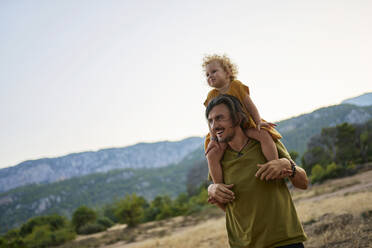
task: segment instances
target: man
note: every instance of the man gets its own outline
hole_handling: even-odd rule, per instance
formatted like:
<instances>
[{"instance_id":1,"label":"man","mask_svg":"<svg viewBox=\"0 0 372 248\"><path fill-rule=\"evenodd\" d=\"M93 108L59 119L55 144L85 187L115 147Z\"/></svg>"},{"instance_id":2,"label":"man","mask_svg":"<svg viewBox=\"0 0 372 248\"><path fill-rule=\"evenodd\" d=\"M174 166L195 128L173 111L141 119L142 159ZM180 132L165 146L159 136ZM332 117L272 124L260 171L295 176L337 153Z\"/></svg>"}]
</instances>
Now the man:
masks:
<instances>
[{"instance_id":1,"label":"man","mask_svg":"<svg viewBox=\"0 0 372 248\"><path fill-rule=\"evenodd\" d=\"M206 109L206 115L210 129L217 138L220 143L228 143L225 151L219 146L210 150L207 155L208 166L222 166L223 172L224 184L211 184L207 190L212 199L221 203L226 203L226 224L230 247L253 247L257 248L276 247L303 247L302 242L307 239L298 217L290 194L283 177L291 174L290 180L295 187L306 189L308 183L306 172L294 164L285 148L281 143L277 141L277 146L280 159L265 164L265 159L261 151L260 145L257 141L248 139L244 131L244 122L246 117L243 112L239 101L231 95L221 95L210 101Z\"/></svg>"}]
</instances>

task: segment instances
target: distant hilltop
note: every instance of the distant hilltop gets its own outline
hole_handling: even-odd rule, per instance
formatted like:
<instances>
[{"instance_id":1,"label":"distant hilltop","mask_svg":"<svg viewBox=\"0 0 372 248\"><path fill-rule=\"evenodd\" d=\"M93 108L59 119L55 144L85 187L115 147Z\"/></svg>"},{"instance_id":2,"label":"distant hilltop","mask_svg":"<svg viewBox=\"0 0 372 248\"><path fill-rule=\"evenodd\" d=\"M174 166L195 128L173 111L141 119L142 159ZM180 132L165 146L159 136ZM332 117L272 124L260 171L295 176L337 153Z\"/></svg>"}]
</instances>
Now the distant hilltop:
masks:
<instances>
[{"instance_id":1,"label":"distant hilltop","mask_svg":"<svg viewBox=\"0 0 372 248\"><path fill-rule=\"evenodd\" d=\"M370 92L353 98L347 99L341 102L341 104L351 104L359 106L368 106L372 105L372 92Z\"/></svg>"}]
</instances>

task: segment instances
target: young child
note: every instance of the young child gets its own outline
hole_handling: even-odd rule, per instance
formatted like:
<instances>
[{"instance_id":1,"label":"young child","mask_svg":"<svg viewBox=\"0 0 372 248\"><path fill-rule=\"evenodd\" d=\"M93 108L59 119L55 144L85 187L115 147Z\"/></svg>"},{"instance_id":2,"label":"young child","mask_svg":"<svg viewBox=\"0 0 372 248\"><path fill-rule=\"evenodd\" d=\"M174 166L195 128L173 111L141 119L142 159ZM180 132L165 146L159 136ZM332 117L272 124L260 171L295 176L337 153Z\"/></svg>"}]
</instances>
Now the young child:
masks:
<instances>
[{"instance_id":1,"label":"young child","mask_svg":"<svg viewBox=\"0 0 372 248\"><path fill-rule=\"evenodd\" d=\"M237 68L230 60L227 56L212 55L210 56L206 56L203 60L203 67L205 71L208 84L210 86L214 89L209 92L207 98L204 103L206 107L211 100L220 94L228 94L234 96L239 99L243 107L243 111L247 114L249 121L248 120L249 125L246 130L246 135L250 138L254 139L260 142L262 151L265 157L268 161L278 159L278 152L274 140L280 139L281 135L273 128L276 124L269 123L261 119L258 111L249 94L249 88L236 79L237 72ZM210 175L214 183L223 183L222 172L222 167L210 168L209 169ZM205 142L205 155L217 144L218 140L209 133L206 137ZM219 205L220 209L225 207Z\"/></svg>"}]
</instances>

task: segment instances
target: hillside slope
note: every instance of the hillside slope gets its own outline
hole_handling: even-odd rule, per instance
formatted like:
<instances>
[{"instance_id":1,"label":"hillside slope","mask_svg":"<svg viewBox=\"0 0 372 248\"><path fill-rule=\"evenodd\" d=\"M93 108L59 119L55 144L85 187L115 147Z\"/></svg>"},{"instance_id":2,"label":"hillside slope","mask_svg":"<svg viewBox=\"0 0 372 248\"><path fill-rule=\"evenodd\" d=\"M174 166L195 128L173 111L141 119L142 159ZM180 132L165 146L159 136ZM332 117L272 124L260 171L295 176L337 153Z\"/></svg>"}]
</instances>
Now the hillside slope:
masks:
<instances>
[{"instance_id":1,"label":"hillside slope","mask_svg":"<svg viewBox=\"0 0 372 248\"><path fill-rule=\"evenodd\" d=\"M279 122L277 128L283 137L282 141L286 146L289 151L293 150L298 152L301 157L307 148L307 144L312 136L320 134L322 128L335 126L346 122L351 124L358 123L364 123L372 118L372 106L363 107L347 104L338 105L322 108L307 114L305 114Z\"/></svg>"},{"instance_id":2,"label":"hillside slope","mask_svg":"<svg viewBox=\"0 0 372 248\"><path fill-rule=\"evenodd\" d=\"M67 216L71 216L72 212L81 205L85 205L91 207L97 207L102 206L107 203L112 203L115 199L124 198L125 195L134 192L150 200L159 195L169 195L173 197L187 190L187 181L186 177L189 170L199 161L203 159L202 147L199 143L199 148L185 157L181 162L163 167L159 168L137 169L119 169L104 173L96 173L81 177L48 184L34 184L20 187L0 194L0 233L3 233L10 229L18 226L23 223L28 219L35 216L56 213Z\"/></svg>"}]
</instances>

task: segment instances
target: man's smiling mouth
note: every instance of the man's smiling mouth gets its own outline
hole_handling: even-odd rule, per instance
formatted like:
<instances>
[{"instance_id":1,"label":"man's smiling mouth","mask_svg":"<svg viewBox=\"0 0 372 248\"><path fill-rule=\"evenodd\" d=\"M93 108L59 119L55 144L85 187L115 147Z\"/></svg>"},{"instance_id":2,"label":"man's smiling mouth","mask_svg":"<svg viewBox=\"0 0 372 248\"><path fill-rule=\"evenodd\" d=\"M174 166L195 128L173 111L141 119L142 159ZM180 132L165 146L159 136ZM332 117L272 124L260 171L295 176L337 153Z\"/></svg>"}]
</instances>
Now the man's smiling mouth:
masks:
<instances>
[{"instance_id":1,"label":"man's smiling mouth","mask_svg":"<svg viewBox=\"0 0 372 248\"><path fill-rule=\"evenodd\" d=\"M221 130L216 132L217 135L221 135L224 131L225 130Z\"/></svg>"}]
</instances>

